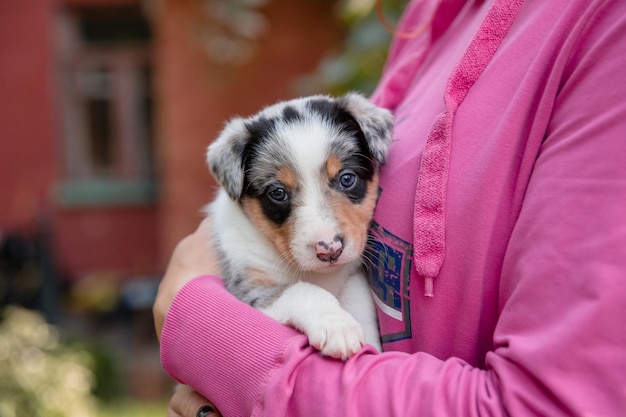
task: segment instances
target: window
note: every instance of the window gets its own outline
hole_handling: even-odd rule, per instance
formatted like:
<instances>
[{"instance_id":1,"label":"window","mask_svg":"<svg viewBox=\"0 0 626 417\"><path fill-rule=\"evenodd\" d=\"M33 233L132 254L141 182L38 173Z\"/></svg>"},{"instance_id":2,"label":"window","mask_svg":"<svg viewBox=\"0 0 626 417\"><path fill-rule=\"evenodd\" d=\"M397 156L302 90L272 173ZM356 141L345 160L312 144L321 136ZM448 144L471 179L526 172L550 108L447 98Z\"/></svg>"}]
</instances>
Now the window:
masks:
<instances>
[{"instance_id":1,"label":"window","mask_svg":"<svg viewBox=\"0 0 626 417\"><path fill-rule=\"evenodd\" d=\"M64 180L60 189L61 202L65 204L149 203L154 197L153 152L151 125L152 102L151 97L150 28L139 7L98 7L94 8L64 10L60 16L58 29L60 44L64 144L63 149Z\"/></svg>"}]
</instances>

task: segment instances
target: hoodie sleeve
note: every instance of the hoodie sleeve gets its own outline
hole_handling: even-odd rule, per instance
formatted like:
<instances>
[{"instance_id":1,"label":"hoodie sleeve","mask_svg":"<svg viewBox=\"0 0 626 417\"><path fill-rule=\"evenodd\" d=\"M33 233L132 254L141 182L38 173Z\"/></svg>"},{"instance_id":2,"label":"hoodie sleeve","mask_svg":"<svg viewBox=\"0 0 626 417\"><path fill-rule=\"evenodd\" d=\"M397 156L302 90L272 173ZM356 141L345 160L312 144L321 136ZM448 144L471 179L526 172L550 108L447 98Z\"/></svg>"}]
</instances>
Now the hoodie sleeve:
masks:
<instances>
[{"instance_id":1,"label":"hoodie sleeve","mask_svg":"<svg viewBox=\"0 0 626 417\"><path fill-rule=\"evenodd\" d=\"M487 357L487 369L477 369L456 358L441 360L425 353L386 352L378 355L368 347L344 362L323 357L308 345L306 338L235 299L215 277L199 277L183 288L171 307L162 334L162 359L166 371L179 381L190 385L215 404L224 416L288 416L311 417L404 416L408 414L424 416L537 415L566 416L576 415L618 416L625 408L624 361L625 329L623 323L625 299L623 288L623 262L590 262L588 274L580 279L557 279L546 283L544 268L553 269L549 260L555 252L547 251L546 262L533 272L516 262L510 267L528 270L513 272L518 278L504 307L496 335L497 349ZM548 250L545 243L532 251ZM625 232L623 225L615 234ZM623 236L618 243L626 244Z\"/></svg>"},{"instance_id":2,"label":"hoodie sleeve","mask_svg":"<svg viewBox=\"0 0 626 417\"><path fill-rule=\"evenodd\" d=\"M443 404L449 400L456 390L446 390L461 384L472 388L487 387L487 391L496 392L495 380L492 374L473 369L457 358L442 361L424 353L409 354L398 352L377 353L368 346L345 362L320 356L316 350L308 345L306 337L240 302L227 292L218 277L204 276L193 280L182 289L172 304L162 331L161 352L164 369L176 380L191 386L215 404L224 417L239 416L367 416L371 415L402 416L411 411L428 410L439 401ZM437 412L424 415L445 415Z\"/></svg>"}]
</instances>

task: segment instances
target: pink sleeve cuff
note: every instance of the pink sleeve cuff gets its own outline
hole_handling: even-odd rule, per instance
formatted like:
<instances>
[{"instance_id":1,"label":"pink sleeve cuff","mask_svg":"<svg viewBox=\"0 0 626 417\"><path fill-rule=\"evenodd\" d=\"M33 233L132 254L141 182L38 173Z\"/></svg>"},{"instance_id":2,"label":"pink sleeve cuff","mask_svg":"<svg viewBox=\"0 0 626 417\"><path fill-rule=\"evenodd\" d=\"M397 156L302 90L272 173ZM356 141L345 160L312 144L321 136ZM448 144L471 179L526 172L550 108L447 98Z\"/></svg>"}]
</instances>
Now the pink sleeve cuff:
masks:
<instances>
[{"instance_id":1,"label":"pink sleeve cuff","mask_svg":"<svg viewBox=\"0 0 626 417\"><path fill-rule=\"evenodd\" d=\"M175 298L166 318L162 333L161 346L161 359L165 370L178 381L189 385L214 403L224 415L252 415L260 400L267 381L281 365L284 352L291 343L299 345L296 349L307 349L308 341L306 337L294 330L281 324L238 300L226 291L220 278L213 276L201 276L187 283Z\"/></svg>"}]
</instances>

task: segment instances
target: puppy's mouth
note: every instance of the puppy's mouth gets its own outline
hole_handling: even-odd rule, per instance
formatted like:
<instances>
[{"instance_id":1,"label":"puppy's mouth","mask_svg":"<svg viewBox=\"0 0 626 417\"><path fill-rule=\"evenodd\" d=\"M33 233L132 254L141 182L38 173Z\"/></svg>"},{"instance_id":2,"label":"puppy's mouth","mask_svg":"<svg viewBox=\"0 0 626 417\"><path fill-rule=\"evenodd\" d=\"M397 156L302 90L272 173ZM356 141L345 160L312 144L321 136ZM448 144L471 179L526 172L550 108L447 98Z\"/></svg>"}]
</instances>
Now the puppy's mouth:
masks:
<instances>
[{"instance_id":1,"label":"puppy's mouth","mask_svg":"<svg viewBox=\"0 0 626 417\"><path fill-rule=\"evenodd\" d=\"M315 244L310 246L304 251L300 253L291 253L290 256L300 270L315 273L328 273L355 262L360 258L354 255L354 250L343 245L343 241L340 245L322 245L320 241Z\"/></svg>"},{"instance_id":2,"label":"puppy's mouth","mask_svg":"<svg viewBox=\"0 0 626 417\"><path fill-rule=\"evenodd\" d=\"M329 263L331 262L316 262L314 263L298 263L298 267L301 271L305 273L322 274L331 274L335 271L339 270L347 264L346 262L341 263L339 262Z\"/></svg>"}]
</instances>

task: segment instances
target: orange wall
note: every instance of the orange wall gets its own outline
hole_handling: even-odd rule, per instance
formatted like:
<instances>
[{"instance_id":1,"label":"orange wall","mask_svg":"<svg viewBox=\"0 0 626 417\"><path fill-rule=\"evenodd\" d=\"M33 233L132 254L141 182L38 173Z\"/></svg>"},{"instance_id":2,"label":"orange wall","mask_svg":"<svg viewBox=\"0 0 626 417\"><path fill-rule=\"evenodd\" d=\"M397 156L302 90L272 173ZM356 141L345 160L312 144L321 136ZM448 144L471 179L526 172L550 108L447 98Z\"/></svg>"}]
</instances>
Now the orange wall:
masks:
<instances>
[{"instance_id":1,"label":"orange wall","mask_svg":"<svg viewBox=\"0 0 626 417\"><path fill-rule=\"evenodd\" d=\"M0 229L29 228L38 215L43 215L50 210L50 185L57 175L57 129L55 107L53 96L52 57L50 46L50 6L39 1L1 0L0 5Z\"/></svg>"},{"instance_id":2,"label":"orange wall","mask_svg":"<svg viewBox=\"0 0 626 417\"><path fill-rule=\"evenodd\" d=\"M127 277L160 272L156 263L157 242L156 237L156 212L153 208L131 207L88 209L70 209L57 212L55 219L56 253L64 258L64 268L69 271L81 271L85 273L101 271L115 272Z\"/></svg>"}]
</instances>

